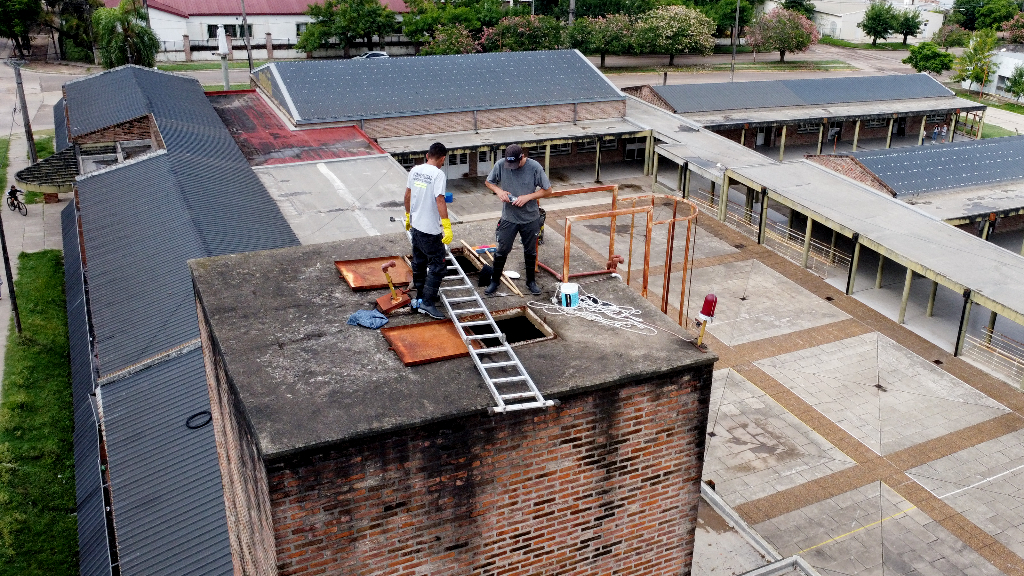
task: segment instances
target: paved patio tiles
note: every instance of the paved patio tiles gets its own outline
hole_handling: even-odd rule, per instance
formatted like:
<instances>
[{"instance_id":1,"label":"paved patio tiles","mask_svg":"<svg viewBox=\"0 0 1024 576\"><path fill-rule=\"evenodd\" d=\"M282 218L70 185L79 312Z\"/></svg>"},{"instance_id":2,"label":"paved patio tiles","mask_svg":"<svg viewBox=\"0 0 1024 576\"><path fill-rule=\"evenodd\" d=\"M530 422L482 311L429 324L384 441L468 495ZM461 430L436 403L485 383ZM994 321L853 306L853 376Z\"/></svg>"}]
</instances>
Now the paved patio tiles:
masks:
<instances>
[{"instance_id":1,"label":"paved patio tiles","mask_svg":"<svg viewBox=\"0 0 1024 576\"><path fill-rule=\"evenodd\" d=\"M1005 407L882 335L869 333L863 335L754 362L762 369L878 454L888 454L998 416L1009 411Z\"/></svg>"},{"instance_id":2,"label":"paved patio tiles","mask_svg":"<svg viewBox=\"0 0 1024 576\"><path fill-rule=\"evenodd\" d=\"M708 430L714 434L710 437L703 477L716 482L716 490L730 505L735 506L806 482L852 466L854 462L759 389L733 370L725 369L714 373Z\"/></svg>"},{"instance_id":3,"label":"paved patio tiles","mask_svg":"<svg viewBox=\"0 0 1024 576\"><path fill-rule=\"evenodd\" d=\"M882 482L873 482L866 486L814 504L754 526L755 530L778 549L785 558L798 553L824 576L861 574L884 576L921 575L959 575L980 576L997 575L1002 573L969 547Z\"/></svg>"},{"instance_id":4,"label":"paved patio tiles","mask_svg":"<svg viewBox=\"0 0 1024 576\"><path fill-rule=\"evenodd\" d=\"M1018 555L1024 555L1024 431L1018 431L977 445L910 470L908 475Z\"/></svg>"},{"instance_id":5,"label":"paved patio tiles","mask_svg":"<svg viewBox=\"0 0 1024 576\"><path fill-rule=\"evenodd\" d=\"M757 260L744 260L694 270L689 290L691 315L699 311L705 294L713 293L719 298L716 319L708 327L708 331L728 346L732 346L786 334L848 319L849 315L816 296ZM670 302L678 301L681 273L673 276L674 290L670 291ZM660 295L660 281L650 291Z\"/></svg>"}]
</instances>

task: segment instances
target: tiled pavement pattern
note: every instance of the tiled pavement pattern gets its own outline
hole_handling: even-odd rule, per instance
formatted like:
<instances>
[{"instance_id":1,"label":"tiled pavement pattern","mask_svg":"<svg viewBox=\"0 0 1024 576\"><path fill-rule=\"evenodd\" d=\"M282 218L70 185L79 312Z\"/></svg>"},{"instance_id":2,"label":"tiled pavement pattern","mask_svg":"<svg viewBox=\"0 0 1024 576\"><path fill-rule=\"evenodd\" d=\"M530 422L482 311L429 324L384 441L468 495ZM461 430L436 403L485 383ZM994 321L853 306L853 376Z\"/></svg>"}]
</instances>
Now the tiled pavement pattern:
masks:
<instances>
[{"instance_id":1,"label":"tiled pavement pattern","mask_svg":"<svg viewBox=\"0 0 1024 576\"><path fill-rule=\"evenodd\" d=\"M718 315L705 340L720 358L714 399L718 422L712 413L705 478L713 480L726 501L784 554L800 553L824 574L1024 574L1024 467L1024 450L1016 447L1024 437L1024 397L1020 392L954 357L783 258L709 217L700 217L700 228L737 251L697 257L693 264L690 316L707 291L719 295ZM648 299L660 305L661 268L652 266ZM587 213L581 208L549 213L548 226L561 233L566 213ZM584 250L603 259L608 245L606 240ZM668 314L676 319L679 292L670 293ZM682 254L673 259L673 272L681 271ZM974 487L978 481L1008 471L1005 475ZM759 315L772 315L773 321L758 322Z\"/></svg>"}]
</instances>

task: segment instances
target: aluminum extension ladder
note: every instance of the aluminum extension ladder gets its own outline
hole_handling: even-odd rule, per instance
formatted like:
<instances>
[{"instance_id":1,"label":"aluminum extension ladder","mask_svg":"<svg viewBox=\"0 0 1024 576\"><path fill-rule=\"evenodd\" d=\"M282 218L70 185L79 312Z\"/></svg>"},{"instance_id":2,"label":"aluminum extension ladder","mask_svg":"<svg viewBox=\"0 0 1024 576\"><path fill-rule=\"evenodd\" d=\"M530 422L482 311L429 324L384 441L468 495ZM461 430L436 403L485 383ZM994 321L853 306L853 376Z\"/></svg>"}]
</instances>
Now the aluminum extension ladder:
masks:
<instances>
[{"instance_id":1,"label":"aluminum extension ladder","mask_svg":"<svg viewBox=\"0 0 1024 576\"><path fill-rule=\"evenodd\" d=\"M439 290L440 299L468 350L473 361L498 406L487 409L493 414L512 411L554 406L556 401L544 399L495 322L483 300L477 292L472 283L449 250L446 255L447 270L456 274L446 276ZM491 332L479 335L468 333L466 329L477 326L490 328ZM483 345L484 341L498 339L500 345L488 347L475 347L474 342ZM483 315L483 320L466 321L462 318L474 315ZM457 285L445 285L454 280ZM507 376L501 372L513 374Z\"/></svg>"}]
</instances>

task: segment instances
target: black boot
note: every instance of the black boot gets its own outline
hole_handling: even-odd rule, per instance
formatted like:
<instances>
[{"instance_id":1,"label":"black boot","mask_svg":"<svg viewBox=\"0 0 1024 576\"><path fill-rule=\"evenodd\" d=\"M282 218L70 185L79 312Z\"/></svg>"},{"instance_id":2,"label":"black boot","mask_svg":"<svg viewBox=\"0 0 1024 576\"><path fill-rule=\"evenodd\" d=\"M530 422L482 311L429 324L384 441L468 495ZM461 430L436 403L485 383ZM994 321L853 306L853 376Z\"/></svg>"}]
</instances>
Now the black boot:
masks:
<instances>
[{"instance_id":1,"label":"black boot","mask_svg":"<svg viewBox=\"0 0 1024 576\"><path fill-rule=\"evenodd\" d=\"M494 255L493 269L490 283L484 292L485 296L490 296L496 293L500 284L501 278L503 273L503 269L507 260L507 256L500 256Z\"/></svg>"},{"instance_id":2,"label":"black boot","mask_svg":"<svg viewBox=\"0 0 1024 576\"><path fill-rule=\"evenodd\" d=\"M525 255L525 274L526 286L532 295L540 295L542 292L539 286L536 282L536 267L537 259L536 255Z\"/></svg>"}]
</instances>

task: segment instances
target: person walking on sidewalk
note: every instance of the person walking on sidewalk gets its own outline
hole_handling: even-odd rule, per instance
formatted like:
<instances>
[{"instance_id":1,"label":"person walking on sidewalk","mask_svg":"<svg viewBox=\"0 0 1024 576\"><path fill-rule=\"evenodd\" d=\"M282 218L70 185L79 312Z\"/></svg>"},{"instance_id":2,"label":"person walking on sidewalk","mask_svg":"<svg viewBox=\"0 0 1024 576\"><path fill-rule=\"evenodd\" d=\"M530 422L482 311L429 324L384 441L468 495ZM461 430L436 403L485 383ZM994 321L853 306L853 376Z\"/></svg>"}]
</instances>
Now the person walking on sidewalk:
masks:
<instances>
[{"instance_id":1,"label":"person walking on sidewalk","mask_svg":"<svg viewBox=\"0 0 1024 576\"><path fill-rule=\"evenodd\" d=\"M496 242L498 246L494 256L491 284L485 289L485 295L492 295L497 291L507 258L512 249L515 237L518 233L524 250L526 288L534 295L541 295L541 290L535 279L537 256L537 241L542 222L538 200L550 194L552 186L542 166L536 161L528 158L521 146L513 144L506 148L505 158L495 164L484 184L502 200L502 213L496 229Z\"/></svg>"},{"instance_id":2,"label":"person walking on sidewalk","mask_svg":"<svg viewBox=\"0 0 1024 576\"><path fill-rule=\"evenodd\" d=\"M447 148L438 142L431 145L426 155L426 162L413 168L409 174L404 198L406 231L411 231L413 252L412 259L413 284L418 298L412 302L412 307L435 319L445 319L446 315L436 308L435 301L447 267L445 246L452 241L453 235L445 201L446 177L441 168L447 156Z\"/></svg>"}]
</instances>

